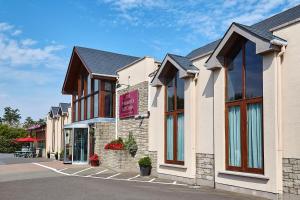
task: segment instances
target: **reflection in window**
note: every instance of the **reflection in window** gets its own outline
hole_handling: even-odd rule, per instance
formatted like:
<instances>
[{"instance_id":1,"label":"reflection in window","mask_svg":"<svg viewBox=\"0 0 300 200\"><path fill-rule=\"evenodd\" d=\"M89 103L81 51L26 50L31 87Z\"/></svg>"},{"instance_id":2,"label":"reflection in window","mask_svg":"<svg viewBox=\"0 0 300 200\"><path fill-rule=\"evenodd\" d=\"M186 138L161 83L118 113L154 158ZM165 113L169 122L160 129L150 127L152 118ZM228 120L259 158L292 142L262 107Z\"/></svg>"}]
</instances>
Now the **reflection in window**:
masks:
<instances>
[{"instance_id":1,"label":"reflection in window","mask_svg":"<svg viewBox=\"0 0 300 200\"><path fill-rule=\"evenodd\" d=\"M167 85L167 111L173 111L174 109L174 92L175 78L171 79Z\"/></svg>"},{"instance_id":2,"label":"reflection in window","mask_svg":"<svg viewBox=\"0 0 300 200\"><path fill-rule=\"evenodd\" d=\"M91 103L91 97L88 97L87 100L87 119L90 119Z\"/></svg>"},{"instance_id":3,"label":"reflection in window","mask_svg":"<svg viewBox=\"0 0 300 200\"><path fill-rule=\"evenodd\" d=\"M179 73L177 73L176 78L176 89L177 105L177 109L184 109L184 79L179 78Z\"/></svg>"},{"instance_id":4,"label":"reflection in window","mask_svg":"<svg viewBox=\"0 0 300 200\"><path fill-rule=\"evenodd\" d=\"M98 105L99 105L98 101L99 97L98 98L98 93L94 95L94 118L98 117Z\"/></svg>"},{"instance_id":5,"label":"reflection in window","mask_svg":"<svg viewBox=\"0 0 300 200\"><path fill-rule=\"evenodd\" d=\"M81 120L84 120L84 107L85 107L84 103L84 99L81 99Z\"/></svg>"}]
</instances>

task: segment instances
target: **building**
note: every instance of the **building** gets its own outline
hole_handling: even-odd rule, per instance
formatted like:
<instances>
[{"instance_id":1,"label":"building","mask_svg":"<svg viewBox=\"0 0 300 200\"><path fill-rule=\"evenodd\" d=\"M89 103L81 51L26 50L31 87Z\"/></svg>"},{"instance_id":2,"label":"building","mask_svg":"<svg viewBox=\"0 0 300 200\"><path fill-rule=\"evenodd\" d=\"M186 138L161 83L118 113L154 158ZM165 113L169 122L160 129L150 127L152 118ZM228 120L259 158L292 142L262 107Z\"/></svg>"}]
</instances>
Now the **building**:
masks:
<instances>
[{"instance_id":1,"label":"building","mask_svg":"<svg viewBox=\"0 0 300 200\"><path fill-rule=\"evenodd\" d=\"M194 50L185 56L167 54L161 64L148 57L141 58L80 47L74 47L62 91L65 94L72 95L72 124L65 125L67 158L74 163L88 163L88 156L96 152L103 158L111 157L103 148L107 142L120 136L125 137L132 131L137 140L139 148L137 158L147 154L152 158L154 170L158 176L192 184L205 185L221 189L251 194L272 199L296 199L300 197L300 134L300 84L298 76L300 72L300 5L292 8L251 26L236 23L232 23L221 39ZM130 111L125 107L130 104Z\"/></svg>"},{"instance_id":2,"label":"building","mask_svg":"<svg viewBox=\"0 0 300 200\"><path fill-rule=\"evenodd\" d=\"M38 157L46 157L46 124L36 124L38 125L33 125L28 128L27 130L29 133L30 137L35 138L37 141L35 145L36 145L36 153Z\"/></svg>"},{"instance_id":3,"label":"building","mask_svg":"<svg viewBox=\"0 0 300 200\"><path fill-rule=\"evenodd\" d=\"M56 152L60 158L60 154L64 149L64 147L63 128L65 124L69 124L71 121L71 104L67 103L59 103L59 106L56 107L54 106L51 107L46 120L46 147L47 153L50 153L50 158L55 158L55 157Z\"/></svg>"}]
</instances>

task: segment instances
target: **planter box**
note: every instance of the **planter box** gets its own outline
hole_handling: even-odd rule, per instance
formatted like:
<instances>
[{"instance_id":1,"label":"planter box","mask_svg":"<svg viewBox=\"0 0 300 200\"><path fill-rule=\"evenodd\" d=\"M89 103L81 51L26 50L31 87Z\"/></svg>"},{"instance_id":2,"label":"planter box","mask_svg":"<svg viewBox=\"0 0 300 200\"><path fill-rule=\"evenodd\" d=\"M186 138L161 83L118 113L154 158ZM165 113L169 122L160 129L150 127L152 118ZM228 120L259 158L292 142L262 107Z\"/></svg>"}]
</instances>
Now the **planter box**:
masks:
<instances>
[{"instance_id":1,"label":"planter box","mask_svg":"<svg viewBox=\"0 0 300 200\"><path fill-rule=\"evenodd\" d=\"M136 160L129 154L127 150L104 150L103 154L101 157L101 164L108 167L121 172L126 171L135 172L139 172L139 167Z\"/></svg>"}]
</instances>

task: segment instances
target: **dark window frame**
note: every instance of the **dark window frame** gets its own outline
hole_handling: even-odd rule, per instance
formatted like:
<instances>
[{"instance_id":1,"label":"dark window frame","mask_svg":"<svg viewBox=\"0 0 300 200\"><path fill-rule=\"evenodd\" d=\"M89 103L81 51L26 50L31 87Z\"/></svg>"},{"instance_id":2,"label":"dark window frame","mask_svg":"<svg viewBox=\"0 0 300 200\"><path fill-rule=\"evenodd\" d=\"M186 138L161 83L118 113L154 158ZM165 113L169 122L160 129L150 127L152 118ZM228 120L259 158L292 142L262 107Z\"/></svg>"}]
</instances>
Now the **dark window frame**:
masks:
<instances>
[{"instance_id":1,"label":"dark window frame","mask_svg":"<svg viewBox=\"0 0 300 200\"><path fill-rule=\"evenodd\" d=\"M174 84L174 96L173 98L174 108L172 111L168 111L168 103L167 105L168 97L168 87L166 83L165 88L165 92L164 119L164 140L165 138L164 147L164 157L165 163L170 164L184 165L184 161L178 161L177 158L177 147L178 125L178 116L179 114L183 114L184 116L184 108L182 109L177 109L177 78L176 78L178 71L171 77L169 78L173 79L174 78L175 79ZM173 160L168 160L167 157L167 117L170 115L174 116L173 117Z\"/></svg>"},{"instance_id":2,"label":"dark window frame","mask_svg":"<svg viewBox=\"0 0 300 200\"><path fill-rule=\"evenodd\" d=\"M260 174L264 174L264 134L263 103L263 96L255 97L246 99L246 62L245 49L246 41L242 40L241 44L237 45L238 48L242 47L242 99L235 100L229 101L227 100L228 68L228 60L224 56L225 70L225 143L226 161L225 159L226 170L242 172ZM247 131L247 104L255 104L257 103L261 104L262 108L262 168L248 168L248 154ZM233 106L240 106L240 122L241 122L240 126L241 130L240 129L241 137L241 167L231 166L229 164L229 118L228 120L229 108Z\"/></svg>"}]
</instances>

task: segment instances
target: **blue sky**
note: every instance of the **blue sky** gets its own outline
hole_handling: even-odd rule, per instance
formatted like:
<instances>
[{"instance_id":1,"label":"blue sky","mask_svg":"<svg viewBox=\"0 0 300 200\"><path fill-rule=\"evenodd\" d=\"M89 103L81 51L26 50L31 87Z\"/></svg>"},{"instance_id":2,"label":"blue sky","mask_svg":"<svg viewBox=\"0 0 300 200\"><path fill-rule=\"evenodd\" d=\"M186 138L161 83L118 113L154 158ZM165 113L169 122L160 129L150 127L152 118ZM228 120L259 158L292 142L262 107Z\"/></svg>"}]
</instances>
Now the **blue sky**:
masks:
<instances>
[{"instance_id":1,"label":"blue sky","mask_svg":"<svg viewBox=\"0 0 300 200\"><path fill-rule=\"evenodd\" d=\"M70 97L61 95L61 89L72 48L75 45L122 53L137 56L151 56L160 61L167 52L183 55L196 48L221 37L228 27L233 21L249 25L300 3L300 0L216 0L212 1L196 0L184 0L180 1L170 0L47 0L0 0L0 116L2 115L4 106L10 106L20 109L23 119L29 116L37 119L45 116L49 110L51 105L56 105L60 102L70 102Z\"/></svg>"}]
</instances>

